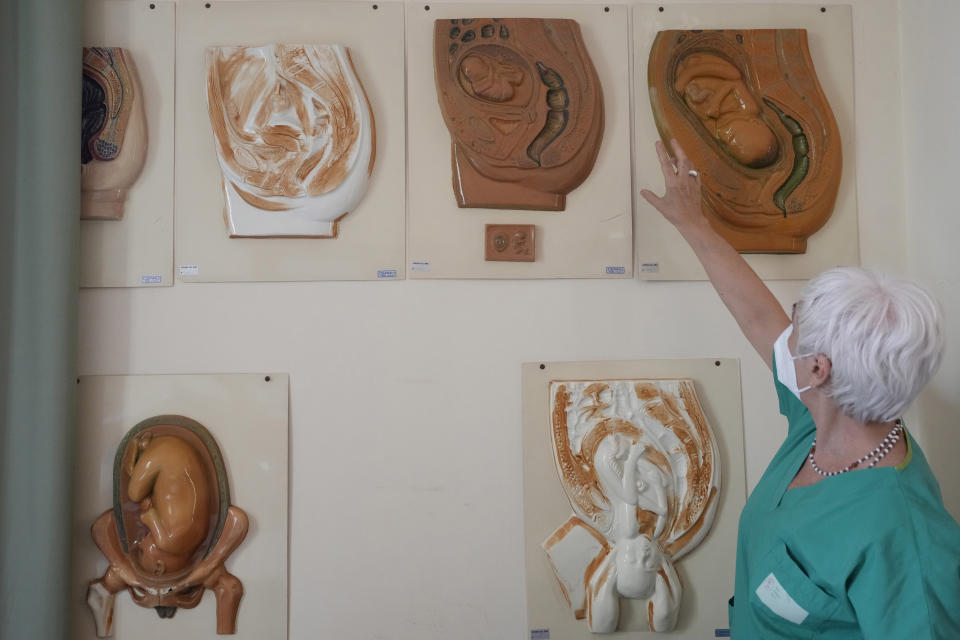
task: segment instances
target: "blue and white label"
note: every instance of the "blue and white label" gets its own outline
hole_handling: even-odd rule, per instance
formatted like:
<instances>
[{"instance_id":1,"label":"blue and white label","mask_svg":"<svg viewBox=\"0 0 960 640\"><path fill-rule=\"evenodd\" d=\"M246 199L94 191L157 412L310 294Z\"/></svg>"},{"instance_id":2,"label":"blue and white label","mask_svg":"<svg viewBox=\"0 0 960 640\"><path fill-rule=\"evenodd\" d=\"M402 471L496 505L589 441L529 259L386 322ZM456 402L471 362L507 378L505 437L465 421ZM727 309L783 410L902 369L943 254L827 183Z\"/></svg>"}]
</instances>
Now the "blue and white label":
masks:
<instances>
[{"instance_id":1,"label":"blue and white label","mask_svg":"<svg viewBox=\"0 0 960 640\"><path fill-rule=\"evenodd\" d=\"M807 617L809 612L796 603L779 582L774 573L770 573L755 591L759 599L775 614L800 626Z\"/></svg>"},{"instance_id":2,"label":"blue and white label","mask_svg":"<svg viewBox=\"0 0 960 640\"><path fill-rule=\"evenodd\" d=\"M377 270L377 279L397 279L397 270L393 269L385 269L383 270Z\"/></svg>"},{"instance_id":3,"label":"blue and white label","mask_svg":"<svg viewBox=\"0 0 960 640\"><path fill-rule=\"evenodd\" d=\"M550 640L550 633L549 629L542 628L538 629L530 629L530 640Z\"/></svg>"},{"instance_id":4,"label":"blue and white label","mask_svg":"<svg viewBox=\"0 0 960 640\"><path fill-rule=\"evenodd\" d=\"M608 275L624 275L626 271L624 266L605 266L605 273Z\"/></svg>"},{"instance_id":5,"label":"blue and white label","mask_svg":"<svg viewBox=\"0 0 960 640\"><path fill-rule=\"evenodd\" d=\"M141 275L140 280L141 284L160 284L162 281L162 276L160 275L148 274L150 275Z\"/></svg>"},{"instance_id":6,"label":"blue and white label","mask_svg":"<svg viewBox=\"0 0 960 640\"><path fill-rule=\"evenodd\" d=\"M731 633L729 628L716 628L714 634L714 638L731 638Z\"/></svg>"},{"instance_id":7,"label":"blue and white label","mask_svg":"<svg viewBox=\"0 0 960 640\"><path fill-rule=\"evenodd\" d=\"M195 276L199 274L199 269L198 265L192 264L184 264L179 266L179 274L182 276Z\"/></svg>"}]
</instances>

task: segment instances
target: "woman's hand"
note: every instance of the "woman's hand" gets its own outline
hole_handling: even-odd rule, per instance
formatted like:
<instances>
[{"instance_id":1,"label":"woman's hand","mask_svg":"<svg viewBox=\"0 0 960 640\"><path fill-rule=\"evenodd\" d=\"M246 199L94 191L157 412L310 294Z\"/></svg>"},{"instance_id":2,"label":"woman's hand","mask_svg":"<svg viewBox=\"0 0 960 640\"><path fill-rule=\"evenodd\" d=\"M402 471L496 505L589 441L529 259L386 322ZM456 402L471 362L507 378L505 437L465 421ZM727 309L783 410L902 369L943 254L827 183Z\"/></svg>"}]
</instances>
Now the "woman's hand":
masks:
<instances>
[{"instance_id":1,"label":"woman's hand","mask_svg":"<svg viewBox=\"0 0 960 640\"><path fill-rule=\"evenodd\" d=\"M671 222L687 242L701 263L720 297L732 314L746 337L769 366L774 342L790 321L779 303L766 286L733 247L713 229L703 212L701 202L701 183L699 175L689 173L694 169L674 138L671 143L676 161L671 160L662 142L657 141L656 149L664 176L666 192L662 198L647 190L641 190L641 195Z\"/></svg>"},{"instance_id":2,"label":"woman's hand","mask_svg":"<svg viewBox=\"0 0 960 640\"><path fill-rule=\"evenodd\" d=\"M663 197L656 196L652 191L645 189L641 190L641 195L673 224L680 229L705 223L706 219L702 213L701 202L701 181L699 175L689 173L694 169L676 139L670 140L676 159L676 163L670 158L662 142L658 140L655 144L665 181L666 191Z\"/></svg>"}]
</instances>

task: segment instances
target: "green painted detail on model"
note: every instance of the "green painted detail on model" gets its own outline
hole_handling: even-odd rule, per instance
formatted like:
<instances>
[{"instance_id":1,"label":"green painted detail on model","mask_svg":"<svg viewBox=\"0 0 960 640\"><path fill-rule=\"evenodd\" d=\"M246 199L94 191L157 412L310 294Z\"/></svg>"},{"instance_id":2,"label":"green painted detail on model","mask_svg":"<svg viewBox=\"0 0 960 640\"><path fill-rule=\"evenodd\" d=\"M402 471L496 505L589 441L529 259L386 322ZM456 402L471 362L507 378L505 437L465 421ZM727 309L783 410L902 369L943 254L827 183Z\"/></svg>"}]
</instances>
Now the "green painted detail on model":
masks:
<instances>
[{"instance_id":1,"label":"green painted detail on model","mask_svg":"<svg viewBox=\"0 0 960 640\"><path fill-rule=\"evenodd\" d=\"M775 205L787 216L786 205L786 200L805 178L809 170L810 165L808 141L799 123L792 117L788 115L768 98L763 98L763 102L777 114L782 124L792 136L792 144L794 152L794 160L791 172L787 178L774 194L773 199Z\"/></svg>"},{"instance_id":2,"label":"green painted detail on model","mask_svg":"<svg viewBox=\"0 0 960 640\"><path fill-rule=\"evenodd\" d=\"M541 154L563 131L567 126L569 118L569 97L562 78L559 73L538 61L536 65L541 81L548 89L546 97L546 101L549 108L544 126L527 148L527 156L541 166Z\"/></svg>"}]
</instances>

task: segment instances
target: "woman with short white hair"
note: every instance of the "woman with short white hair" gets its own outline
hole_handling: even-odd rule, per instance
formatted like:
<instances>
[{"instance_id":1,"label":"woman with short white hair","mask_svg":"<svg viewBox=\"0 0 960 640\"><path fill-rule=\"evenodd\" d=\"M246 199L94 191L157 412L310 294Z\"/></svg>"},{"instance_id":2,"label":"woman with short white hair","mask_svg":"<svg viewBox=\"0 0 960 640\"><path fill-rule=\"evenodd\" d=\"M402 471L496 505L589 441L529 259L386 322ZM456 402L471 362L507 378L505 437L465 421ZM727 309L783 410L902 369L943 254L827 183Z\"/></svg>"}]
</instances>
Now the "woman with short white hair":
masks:
<instances>
[{"instance_id":1,"label":"woman with short white hair","mask_svg":"<svg viewBox=\"0 0 960 640\"><path fill-rule=\"evenodd\" d=\"M734 596L730 601L731 634L735 638L821 638L960 639L960 527L943 506L939 487L923 454L906 429L901 415L938 369L945 346L939 305L921 285L857 267L832 269L811 280L790 317L748 264L710 225L701 210L700 178L674 139L672 159L659 141L656 146L667 189L662 198L645 189L640 193L674 225L698 256L714 287L752 345L771 365L782 414L788 419L788 435L747 500L740 519Z\"/></svg>"}]
</instances>

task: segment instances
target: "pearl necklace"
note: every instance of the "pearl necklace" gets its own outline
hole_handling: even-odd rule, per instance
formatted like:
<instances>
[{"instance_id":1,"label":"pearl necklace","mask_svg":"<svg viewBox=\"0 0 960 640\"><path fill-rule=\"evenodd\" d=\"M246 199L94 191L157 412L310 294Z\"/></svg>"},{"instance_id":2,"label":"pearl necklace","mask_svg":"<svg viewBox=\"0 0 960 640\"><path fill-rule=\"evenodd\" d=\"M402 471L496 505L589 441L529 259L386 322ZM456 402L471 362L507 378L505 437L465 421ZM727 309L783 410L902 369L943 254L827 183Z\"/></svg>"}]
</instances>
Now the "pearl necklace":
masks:
<instances>
[{"instance_id":1,"label":"pearl necklace","mask_svg":"<svg viewBox=\"0 0 960 640\"><path fill-rule=\"evenodd\" d=\"M823 477L829 477L848 472L858 467L869 459L870 461L866 468L872 468L888 453L893 449L903 432L903 424L901 419L897 419L892 429L878 446L873 450L856 461L840 470L827 472L820 468L816 463L814 457L816 446L816 438L814 438L808 457L810 464L814 471Z\"/></svg>"}]
</instances>

